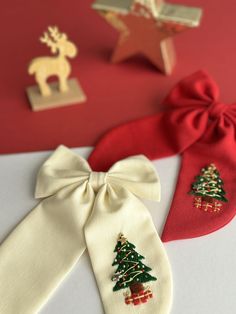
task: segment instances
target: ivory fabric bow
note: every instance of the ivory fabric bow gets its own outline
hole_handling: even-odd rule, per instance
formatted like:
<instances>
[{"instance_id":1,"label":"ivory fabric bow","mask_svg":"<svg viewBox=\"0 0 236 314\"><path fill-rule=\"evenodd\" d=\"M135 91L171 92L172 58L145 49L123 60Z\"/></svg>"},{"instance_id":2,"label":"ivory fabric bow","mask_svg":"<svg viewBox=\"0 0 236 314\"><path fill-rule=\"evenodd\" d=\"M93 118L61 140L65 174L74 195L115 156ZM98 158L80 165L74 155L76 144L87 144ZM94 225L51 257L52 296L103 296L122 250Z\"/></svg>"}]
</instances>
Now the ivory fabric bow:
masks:
<instances>
[{"instance_id":1,"label":"ivory fabric bow","mask_svg":"<svg viewBox=\"0 0 236 314\"><path fill-rule=\"evenodd\" d=\"M204 71L199 71L180 81L171 91L163 103L166 111L155 115L127 123L111 130L98 142L88 160L95 171L106 171L107 167L115 161L132 155L143 154L152 160L174 155L181 154L182 161L173 200L162 235L162 240L167 241L199 237L215 231L221 228L231 221L236 213L236 195L235 191L236 177L236 103L229 105L219 100L219 90L217 85L211 77Z\"/></svg>"},{"instance_id":2,"label":"ivory fabric bow","mask_svg":"<svg viewBox=\"0 0 236 314\"><path fill-rule=\"evenodd\" d=\"M87 248L106 314L134 313L132 305L125 305L123 291L113 291L114 283L111 279L114 272L112 264L115 256L113 251L116 244L118 235L122 233L132 242L136 245L138 250L143 253L157 280L150 283L154 296L152 300L139 308L139 314L168 314L170 309L172 296L172 282L170 268L167 256L146 208L138 197L156 201L160 200L160 182L153 166L144 156L136 156L117 162L107 173L99 172L93 172L85 160L65 147L61 145L43 165L38 174L36 190L36 198L43 199L16 228L0 246L0 314L31 314L39 311L53 292L72 268ZM121 238L121 244L128 243ZM139 259L144 257L138 254Z\"/></svg>"}]
</instances>

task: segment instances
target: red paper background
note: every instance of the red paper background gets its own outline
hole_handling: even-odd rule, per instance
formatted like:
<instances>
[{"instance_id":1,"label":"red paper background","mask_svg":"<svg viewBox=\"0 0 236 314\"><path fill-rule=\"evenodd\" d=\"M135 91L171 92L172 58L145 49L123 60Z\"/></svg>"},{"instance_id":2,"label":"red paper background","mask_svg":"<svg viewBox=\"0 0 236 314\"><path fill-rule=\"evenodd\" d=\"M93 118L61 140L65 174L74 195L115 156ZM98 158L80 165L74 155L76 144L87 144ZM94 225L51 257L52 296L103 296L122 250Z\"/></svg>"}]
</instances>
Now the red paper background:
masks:
<instances>
[{"instance_id":1,"label":"red paper background","mask_svg":"<svg viewBox=\"0 0 236 314\"><path fill-rule=\"evenodd\" d=\"M158 111L160 102L172 86L181 78L201 68L208 70L218 83L221 88L221 99L227 102L235 102L236 44L235 30L236 26L236 1L184 0L180 4L200 6L205 10L201 28L191 30L180 35L175 38L176 49L178 54L178 63L172 76L168 77L164 76L145 60L137 58L118 65L109 64L109 57L116 42L117 34L97 13L90 8L92 1L82 0L44 0L1 1L0 26L1 37L0 52L0 153L7 153L51 149L62 143L70 147L94 145L96 141L106 130L123 122L154 113ZM72 76L78 77L89 100L83 104L35 113L31 111L25 94L25 87L34 84L34 78L27 75L27 65L33 57L43 54L48 54L48 49L39 43L38 38L49 24L57 24L78 46L80 51L79 58L72 60L73 68ZM171 3L179 3L178 0Z\"/></svg>"}]
</instances>

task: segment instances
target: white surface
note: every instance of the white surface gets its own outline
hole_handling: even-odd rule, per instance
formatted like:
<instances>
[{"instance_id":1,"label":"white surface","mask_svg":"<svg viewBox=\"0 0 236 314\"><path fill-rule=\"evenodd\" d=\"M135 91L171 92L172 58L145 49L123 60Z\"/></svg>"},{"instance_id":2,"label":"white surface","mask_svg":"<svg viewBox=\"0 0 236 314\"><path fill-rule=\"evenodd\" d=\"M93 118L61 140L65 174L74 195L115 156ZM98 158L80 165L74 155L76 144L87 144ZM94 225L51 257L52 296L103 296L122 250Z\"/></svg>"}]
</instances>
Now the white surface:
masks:
<instances>
[{"instance_id":1,"label":"white surface","mask_svg":"<svg viewBox=\"0 0 236 314\"><path fill-rule=\"evenodd\" d=\"M174 302L171 314L236 314L236 308L236 218L224 228L208 236L195 239L170 242L165 245L172 266L174 281ZM49 152L21 154L0 156L0 198L1 202L0 209L0 238L1 242L14 227L38 202L33 199L36 174L40 166L50 154ZM95 281L87 254L86 253L39 314L104 314ZM162 187L162 200L160 204L146 202L158 231L160 235L170 205L179 165L179 158L175 157L161 160L154 162L160 176ZM90 148L82 148L74 150L86 158L90 150ZM138 306L134 313L138 313Z\"/></svg>"}]
</instances>

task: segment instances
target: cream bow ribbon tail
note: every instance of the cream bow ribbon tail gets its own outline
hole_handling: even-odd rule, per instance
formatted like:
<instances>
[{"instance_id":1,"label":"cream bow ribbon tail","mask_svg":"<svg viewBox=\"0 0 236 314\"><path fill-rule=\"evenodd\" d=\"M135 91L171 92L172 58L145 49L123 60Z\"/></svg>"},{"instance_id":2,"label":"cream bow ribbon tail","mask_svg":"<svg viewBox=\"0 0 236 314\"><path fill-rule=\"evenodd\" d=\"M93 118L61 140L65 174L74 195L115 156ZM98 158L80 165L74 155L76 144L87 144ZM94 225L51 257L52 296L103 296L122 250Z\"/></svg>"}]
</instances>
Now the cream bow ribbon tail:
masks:
<instances>
[{"instance_id":1,"label":"cream bow ribbon tail","mask_svg":"<svg viewBox=\"0 0 236 314\"><path fill-rule=\"evenodd\" d=\"M170 268L167 256L146 208L138 198L159 201L160 189L159 180L151 163L144 156L136 156L125 159L114 164L107 173L100 173L92 172L87 162L64 146L60 146L43 165L39 172L36 189L36 197L43 199L15 229L0 246L0 314L32 314L38 312L75 264L87 247L106 314L134 313L134 305L140 305L138 314L165 314L169 313L172 295L172 282ZM132 282L132 291L129 289Z\"/></svg>"}]
</instances>

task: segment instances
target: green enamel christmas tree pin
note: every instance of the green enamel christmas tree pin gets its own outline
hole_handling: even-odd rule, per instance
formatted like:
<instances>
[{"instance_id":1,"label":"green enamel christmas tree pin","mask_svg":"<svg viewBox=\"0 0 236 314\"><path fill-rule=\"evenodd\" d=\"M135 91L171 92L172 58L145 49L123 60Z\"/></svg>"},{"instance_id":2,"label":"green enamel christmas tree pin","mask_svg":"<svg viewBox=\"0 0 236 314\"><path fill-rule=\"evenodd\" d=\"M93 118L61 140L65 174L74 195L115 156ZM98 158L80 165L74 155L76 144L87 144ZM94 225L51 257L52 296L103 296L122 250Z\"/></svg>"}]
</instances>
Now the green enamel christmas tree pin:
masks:
<instances>
[{"instance_id":1,"label":"green enamel christmas tree pin","mask_svg":"<svg viewBox=\"0 0 236 314\"><path fill-rule=\"evenodd\" d=\"M221 210L222 204L221 202L229 202L225 196L226 193L223 187L224 183L220 176L220 174L218 170L214 164L211 164L206 167L202 169L200 175L196 176L196 181L192 184L192 188L190 194L195 195L194 202L194 206L207 212L218 212Z\"/></svg>"},{"instance_id":2,"label":"green enamel christmas tree pin","mask_svg":"<svg viewBox=\"0 0 236 314\"><path fill-rule=\"evenodd\" d=\"M126 239L123 234L120 234L114 252L117 253L116 257L113 262L112 266L118 266L115 273L112 277L112 281L116 282L115 286L113 287L113 291L130 288L131 294L127 292L125 295L125 304L132 304L136 305L147 302L147 300L153 297L152 293L149 287L145 288L143 284L144 283L157 280L158 279L149 274L152 269L141 262L145 258L135 251L135 246Z\"/></svg>"}]
</instances>

